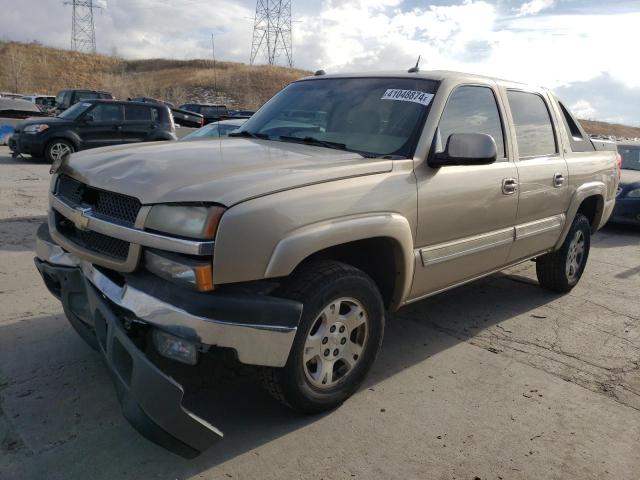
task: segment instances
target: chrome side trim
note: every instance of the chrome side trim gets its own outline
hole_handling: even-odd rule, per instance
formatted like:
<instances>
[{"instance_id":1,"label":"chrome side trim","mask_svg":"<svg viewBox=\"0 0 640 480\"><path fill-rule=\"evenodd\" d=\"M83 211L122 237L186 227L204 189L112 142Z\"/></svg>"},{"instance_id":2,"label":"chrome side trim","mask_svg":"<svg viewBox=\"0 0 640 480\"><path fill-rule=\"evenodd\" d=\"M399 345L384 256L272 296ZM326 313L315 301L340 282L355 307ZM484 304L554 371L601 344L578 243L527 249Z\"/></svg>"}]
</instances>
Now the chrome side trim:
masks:
<instances>
[{"instance_id":1,"label":"chrome side trim","mask_svg":"<svg viewBox=\"0 0 640 480\"><path fill-rule=\"evenodd\" d=\"M535 258L551 250L546 250L517 261L479 275L464 280L440 289L405 301L401 306L403 306L428 298L438 294L472 282L491 275L519 264Z\"/></svg>"},{"instance_id":2,"label":"chrome side trim","mask_svg":"<svg viewBox=\"0 0 640 480\"><path fill-rule=\"evenodd\" d=\"M420 253L423 266L433 265L441 262L453 260L468 255L476 253L497 247L511 244L514 240L514 228L510 227L497 231L465 238L463 239L444 243L420 249Z\"/></svg>"},{"instance_id":3,"label":"chrome side trim","mask_svg":"<svg viewBox=\"0 0 640 480\"><path fill-rule=\"evenodd\" d=\"M564 224L565 218L565 214L560 214L551 217L527 223L518 225L515 228L515 239L516 241L557 230L559 232Z\"/></svg>"},{"instance_id":4,"label":"chrome side trim","mask_svg":"<svg viewBox=\"0 0 640 480\"><path fill-rule=\"evenodd\" d=\"M179 253L195 255L212 255L214 250L214 242L210 241L200 242L161 235L121 225L103 220L89 213L84 215L87 220L86 228L93 231L135 244L158 249ZM49 196L50 205L63 216L73 221L74 216L78 210L67 205L54 195L51 192Z\"/></svg>"}]
</instances>

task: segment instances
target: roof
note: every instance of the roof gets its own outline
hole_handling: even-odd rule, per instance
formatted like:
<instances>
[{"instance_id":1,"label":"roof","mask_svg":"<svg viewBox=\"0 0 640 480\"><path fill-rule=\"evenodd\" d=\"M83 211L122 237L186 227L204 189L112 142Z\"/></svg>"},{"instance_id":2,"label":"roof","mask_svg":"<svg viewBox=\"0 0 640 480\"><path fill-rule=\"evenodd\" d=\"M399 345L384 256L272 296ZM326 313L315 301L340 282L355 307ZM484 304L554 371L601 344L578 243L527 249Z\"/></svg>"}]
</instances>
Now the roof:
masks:
<instances>
[{"instance_id":1,"label":"roof","mask_svg":"<svg viewBox=\"0 0 640 480\"><path fill-rule=\"evenodd\" d=\"M0 110L12 110L21 111L36 112L40 112L40 110L35 104L25 100L13 98L0 98Z\"/></svg>"},{"instance_id":2,"label":"roof","mask_svg":"<svg viewBox=\"0 0 640 480\"><path fill-rule=\"evenodd\" d=\"M349 73L328 74L316 76L315 75L306 77L300 80L307 80L323 78L378 78L382 77L397 78L422 78L430 80L442 81L446 79L463 78L467 79L474 78L484 81L493 81L500 82L507 81L511 83L520 83L524 85L524 83L507 80L499 78L476 74L462 72L442 70L425 70L411 73L406 70L394 71L353 72Z\"/></svg>"}]
</instances>

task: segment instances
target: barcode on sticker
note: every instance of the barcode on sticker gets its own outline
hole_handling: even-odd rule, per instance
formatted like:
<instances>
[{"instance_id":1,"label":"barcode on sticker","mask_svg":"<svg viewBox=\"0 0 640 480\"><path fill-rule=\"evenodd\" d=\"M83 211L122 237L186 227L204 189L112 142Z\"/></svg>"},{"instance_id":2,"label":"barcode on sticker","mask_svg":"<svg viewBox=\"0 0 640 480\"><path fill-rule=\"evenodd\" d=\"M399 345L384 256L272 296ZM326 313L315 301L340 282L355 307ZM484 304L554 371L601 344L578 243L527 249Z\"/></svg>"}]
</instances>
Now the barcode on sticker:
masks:
<instances>
[{"instance_id":1,"label":"barcode on sticker","mask_svg":"<svg viewBox=\"0 0 640 480\"><path fill-rule=\"evenodd\" d=\"M391 89L387 89L381 98L383 100L407 101L421 104L426 106L429 105L434 96L434 95L429 93L418 91L413 90Z\"/></svg>"}]
</instances>

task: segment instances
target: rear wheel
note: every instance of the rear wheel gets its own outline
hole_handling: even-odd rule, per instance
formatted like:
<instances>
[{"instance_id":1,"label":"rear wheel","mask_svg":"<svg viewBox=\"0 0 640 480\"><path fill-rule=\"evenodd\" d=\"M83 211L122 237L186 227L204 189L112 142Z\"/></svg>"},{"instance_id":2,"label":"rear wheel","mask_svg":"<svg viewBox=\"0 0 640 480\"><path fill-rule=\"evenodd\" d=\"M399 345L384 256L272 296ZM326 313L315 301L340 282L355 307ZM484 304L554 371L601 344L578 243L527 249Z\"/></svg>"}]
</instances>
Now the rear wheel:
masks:
<instances>
[{"instance_id":1,"label":"rear wheel","mask_svg":"<svg viewBox=\"0 0 640 480\"><path fill-rule=\"evenodd\" d=\"M262 377L268 391L277 399L294 410L305 413L314 413L335 408L355 392L372 366L380 347L384 329L384 309L382 299L374 282L363 272L346 264L330 261L323 261L308 266L290 278L282 292L282 296L301 301L304 305L302 318L286 365L282 368L262 368Z\"/></svg>"},{"instance_id":2,"label":"rear wheel","mask_svg":"<svg viewBox=\"0 0 640 480\"><path fill-rule=\"evenodd\" d=\"M45 148L45 156L49 162L53 163L61 161L65 156L75 152L75 148L73 144L66 140L62 139L55 139L50 141Z\"/></svg>"},{"instance_id":3,"label":"rear wheel","mask_svg":"<svg viewBox=\"0 0 640 480\"><path fill-rule=\"evenodd\" d=\"M577 214L564 242L559 250L547 254L536 259L536 269L537 277L541 286L549 290L561 293L569 292L578 282L581 277L586 265L590 249L590 243L591 227L588 219L583 214Z\"/></svg>"}]
</instances>

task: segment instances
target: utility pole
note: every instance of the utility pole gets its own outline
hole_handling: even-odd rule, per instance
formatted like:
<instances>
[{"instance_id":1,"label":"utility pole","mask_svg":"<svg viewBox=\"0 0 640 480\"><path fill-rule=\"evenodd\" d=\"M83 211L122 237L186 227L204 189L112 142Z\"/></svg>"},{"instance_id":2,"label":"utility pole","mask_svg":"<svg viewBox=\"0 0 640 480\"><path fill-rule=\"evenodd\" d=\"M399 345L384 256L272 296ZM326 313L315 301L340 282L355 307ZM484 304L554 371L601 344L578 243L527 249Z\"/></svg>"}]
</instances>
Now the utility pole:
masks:
<instances>
[{"instance_id":1,"label":"utility pole","mask_svg":"<svg viewBox=\"0 0 640 480\"><path fill-rule=\"evenodd\" d=\"M214 81L214 89L216 97L216 99L218 95L217 84L216 61L215 52L215 41L213 32L211 36L212 48L213 67Z\"/></svg>"},{"instance_id":2,"label":"utility pole","mask_svg":"<svg viewBox=\"0 0 640 480\"><path fill-rule=\"evenodd\" d=\"M291 0L257 0L254 21L254 26L250 60L250 64L254 64L258 55L262 53L270 65L274 65L283 53L286 58L286 62L289 67L293 67L291 13Z\"/></svg>"},{"instance_id":3,"label":"utility pole","mask_svg":"<svg viewBox=\"0 0 640 480\"><path fill-rule=\"evenodd\" d=\"M93 4L93 0L65 0L63 4L72 6L72 21L71 44L71 49L75 51L91 53L96 53L96 45L94 21L94 10L102 7Z\"/></svg>"}]
</instances>

